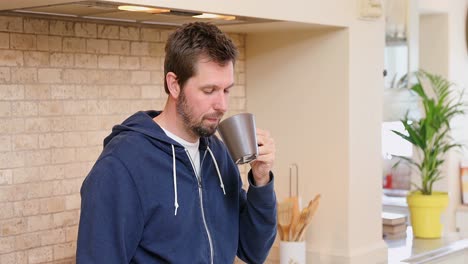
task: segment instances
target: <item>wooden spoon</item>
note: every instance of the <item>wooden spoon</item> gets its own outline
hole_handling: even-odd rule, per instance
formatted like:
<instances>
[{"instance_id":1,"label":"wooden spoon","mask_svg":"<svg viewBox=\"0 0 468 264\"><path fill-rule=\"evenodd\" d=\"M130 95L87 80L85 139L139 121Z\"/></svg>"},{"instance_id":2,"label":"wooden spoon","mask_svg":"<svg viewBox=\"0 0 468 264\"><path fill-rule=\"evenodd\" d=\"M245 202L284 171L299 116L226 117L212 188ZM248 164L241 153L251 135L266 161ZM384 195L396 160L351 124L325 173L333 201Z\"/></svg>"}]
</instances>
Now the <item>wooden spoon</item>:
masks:
<instances>
[{"instance_id":1,"label":"wooden spoon","mask_svg":"<svg viewBox=\"0 0 468 264\"><path fill-rule=\"evenodd\" d=\"M289 241L289 233L292 220L293 204L292 200L287 199L287 200L281 203L278 203L278 224L281 230L283 241Z\"/></svg>"},{"instance_id":2,"label":"wooden spoon","mask_svg":"<svg viewBox=\"0 0 468 264\"><path fill-rule=\"evenodd\" d=\"M318 207L321 195L319 194L315 196L315 197L313 200L309 202L307 215L306 215L304 223L296 238L296 241L303 241L304 239L305 232L307 228L310 224L313 217Z\"/></svg>"}]
</instances>

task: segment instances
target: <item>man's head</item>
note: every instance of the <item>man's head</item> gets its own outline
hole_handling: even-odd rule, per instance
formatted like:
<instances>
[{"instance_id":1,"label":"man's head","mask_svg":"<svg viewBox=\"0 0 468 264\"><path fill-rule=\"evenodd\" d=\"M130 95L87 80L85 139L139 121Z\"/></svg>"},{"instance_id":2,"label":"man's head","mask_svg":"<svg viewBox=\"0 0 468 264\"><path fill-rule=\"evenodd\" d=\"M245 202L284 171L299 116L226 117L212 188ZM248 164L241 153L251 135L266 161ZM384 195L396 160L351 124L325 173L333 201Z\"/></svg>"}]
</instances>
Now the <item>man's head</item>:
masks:
<instances>
[{"instance_id":1,"label":"man's head","mask_svg":"<svg viewBox=\"0 0 468 264\"><path fill-rule=\"evenodd\" d=\"M238 52L236 47L233 43L230 38L214 25L208 23L196 22L195 23L185 24L170 35L165 48L164 77L168 72L172 72L177 76L177 80L182 90L186 81L196 73L196 63L203 57L213 61L220 65L224 65L229 62L235 63ZM164 82L166 94L169 93L166 78Z\"/></svg>"},{"instance_id":2,"label":"man's head","mask_svg":"<svg viewBox=\"0 0 468 264\"><path fill-rule=\"evenodd\" d=\"M169 96L167 105L174 107L175 119L180 135L185 135L187 139L194 140L198 138L213 135L221 119L228 109L229 93L234 84L234 64L238 51L232 41L214 25L203 23L193 23L182 26L170 36L166 45L165 76L165 89Z\"/></svg>"}]
</instances>

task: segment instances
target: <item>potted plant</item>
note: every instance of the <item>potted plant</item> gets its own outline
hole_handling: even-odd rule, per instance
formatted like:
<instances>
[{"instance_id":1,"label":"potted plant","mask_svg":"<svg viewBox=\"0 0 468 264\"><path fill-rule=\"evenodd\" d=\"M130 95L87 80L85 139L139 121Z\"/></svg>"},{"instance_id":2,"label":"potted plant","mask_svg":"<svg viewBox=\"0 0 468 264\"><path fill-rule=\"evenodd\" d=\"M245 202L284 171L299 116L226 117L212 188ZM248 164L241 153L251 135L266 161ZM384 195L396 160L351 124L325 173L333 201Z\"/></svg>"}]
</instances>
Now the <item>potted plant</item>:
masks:
<instances>
[{"instance_id":1,"label":"potted plant","mask_svg":"<svg viewBox=\"0 0 468 264\"><path fill-rule=\"evenodd\" d=\"M411 184L416 189L407 196L414 236L422 238L437 238L441 236L442 228L439 217L448 204L448 193L433 191L433 184L443 178L442 168L445 161L445 154L450 150L462 146L452 142L450 122L453 117L464 113L464 106L461 95L456 98L453 94L452 83L440 76L423 71L419 71L415 75L417 82L409 89L418 95L422 105L423 115L419 120L410 120L407 114L401 121L408 134L392 131L413 145L416 153L412 158L404 157L398 157L410 164L416 171L420 180Z\"/></svg>"}]
</instances>

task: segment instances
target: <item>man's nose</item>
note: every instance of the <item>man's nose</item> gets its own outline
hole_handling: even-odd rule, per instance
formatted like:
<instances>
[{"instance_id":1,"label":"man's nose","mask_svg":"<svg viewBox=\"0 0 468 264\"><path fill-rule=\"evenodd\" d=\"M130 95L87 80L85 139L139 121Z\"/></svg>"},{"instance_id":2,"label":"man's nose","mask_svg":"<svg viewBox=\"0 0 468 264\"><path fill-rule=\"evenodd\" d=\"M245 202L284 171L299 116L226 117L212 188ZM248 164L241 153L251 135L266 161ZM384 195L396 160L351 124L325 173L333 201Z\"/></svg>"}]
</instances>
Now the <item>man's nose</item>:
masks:
<instances>
[{"instance_id":1,"label":"man's nose","mask_svg":"<svg viewBox=\"0 0 468 264\"><path fill-rule=\"evenodd\" d=\"M228 94L224 93L224 91L220 91L218 94L218 95L215 100L215 104L214 106L215 110L223 112L223 113L227 111L228 105L228 101L229 99Z\"/></svg>"}]
</instances>

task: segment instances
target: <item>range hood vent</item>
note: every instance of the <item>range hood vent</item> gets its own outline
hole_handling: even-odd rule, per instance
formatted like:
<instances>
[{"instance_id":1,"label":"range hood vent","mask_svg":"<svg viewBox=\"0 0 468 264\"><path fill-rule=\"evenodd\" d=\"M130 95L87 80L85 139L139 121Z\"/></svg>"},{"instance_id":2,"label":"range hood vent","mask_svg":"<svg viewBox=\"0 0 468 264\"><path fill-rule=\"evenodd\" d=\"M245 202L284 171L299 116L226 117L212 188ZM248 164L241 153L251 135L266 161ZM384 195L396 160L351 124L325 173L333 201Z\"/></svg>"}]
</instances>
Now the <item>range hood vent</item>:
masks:
<instances>
[{"instance_id":1,"label":"range hood vent","mask_svg":"<svg viewBox=\"0 0 468 264\"><path fill-rule=\"evenodd\" d=\"M168 14L167 12L168 15L185 16L188 17L192 17L197 15L201 15L203 13L201 13L186 11L171 10Z\"/></svg>"},{"instance_id":2,"label":"range hood vent","mask_svg":"<svg viewBox=\"0 0 468 264\"><path fill-rule=\"evenodd\" d=\"M271 20L239 16L234 16L227 14L219 14L229 16L236 19L223 19L219 17L213 18L193 17L196 16L201 16L204 12L176 9L171 9L170 12L160 13L142 12L119 10L118 6L130 4L123 2L84 1L78 1L60 4L46 5L42 5L47 1L33 1L38 4L35 6L19 8L11 10L0 11L0 15L2 12L17 13L24 13L42 16L48 16L73 17L83 19L92 19L112 21L126 22L148 24L155 24L167 26L178 26L187 23L199 21L206 21L220 26L225 25L232 25L249 24L269 22L273 22L276 20ZM146 6L152 8L163 8L154 6Z\"/></svg>"},{"instance_id":3,"label":"range hood vent","mask_svg":"<svg viewBox=\"0 0 468 264\"><path fill-rule=\"evenodd\" d=\"M85 1L81 2L72 3L73 5L77 5L84 6L89 8L93 8L105 10L116 10L118 6L116 4L108 2L90 1Z\"/></svg>"}]
</instances>

